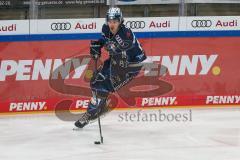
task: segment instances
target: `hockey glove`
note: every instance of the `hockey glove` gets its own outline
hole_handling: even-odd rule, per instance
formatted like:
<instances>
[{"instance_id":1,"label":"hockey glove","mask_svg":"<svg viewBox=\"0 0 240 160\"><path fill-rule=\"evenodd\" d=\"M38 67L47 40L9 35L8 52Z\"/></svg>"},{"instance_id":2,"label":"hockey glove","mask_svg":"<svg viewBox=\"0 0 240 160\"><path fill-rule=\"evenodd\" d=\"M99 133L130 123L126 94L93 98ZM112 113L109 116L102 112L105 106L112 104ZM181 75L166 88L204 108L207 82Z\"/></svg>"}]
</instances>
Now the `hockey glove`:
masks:
<instances>
[{"instance_id":1,"label":"hockey glove","mask_svg":"<svg viewBox=\"0 0 240 160\"><path fill-rule=\"evenodd\" d=\"M115 43L116 42L111 41L107 41L105 45L105 48L108 52L113 53L111 52L116 52L117 47Z\"/></svg>"}]
</instances>

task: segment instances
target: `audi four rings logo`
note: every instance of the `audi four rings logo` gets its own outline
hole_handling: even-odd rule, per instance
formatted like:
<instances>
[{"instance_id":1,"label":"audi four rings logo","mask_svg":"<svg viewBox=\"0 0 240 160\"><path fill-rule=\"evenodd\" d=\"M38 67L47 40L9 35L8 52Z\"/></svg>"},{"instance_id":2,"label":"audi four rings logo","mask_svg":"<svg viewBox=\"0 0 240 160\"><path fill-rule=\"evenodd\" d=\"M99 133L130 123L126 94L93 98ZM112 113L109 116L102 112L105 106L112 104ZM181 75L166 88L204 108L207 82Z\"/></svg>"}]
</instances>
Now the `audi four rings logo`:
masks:
<instances>
[{"instance_id":1,"label":"audi four rings logo","mask_svg":"<svg viewBox=\"0 0 240 160\"><path fill-rule=\"evenodd\" d=\"M212 26L212 21L210 20L193 20L191 24L193 28L203 28L207 27L207 28Z\"/></svg>"},{"instance_id":2,"label":"audi four rings logo","mask_svg":"<svg viewBox=\"0 0 240 160\"><path fill-rule=\"evenodd\" d=\"M62 23L60 22L58 23L52 23L51 25L51 29L54 31L59 31L70 30L71 28L71 23L67 22Z\"/></svg>"},{"instance_id":3,"label":"audi four rings logo","mask_svg":"<svg viewBox=\"0 0 240 160\"><path fill-rule=\"evenodd\" d=\"M146 25L144 21L127 21L126 24L126 26L132 29L141 29L145 28Z\"/></svg>"}]
</instances>

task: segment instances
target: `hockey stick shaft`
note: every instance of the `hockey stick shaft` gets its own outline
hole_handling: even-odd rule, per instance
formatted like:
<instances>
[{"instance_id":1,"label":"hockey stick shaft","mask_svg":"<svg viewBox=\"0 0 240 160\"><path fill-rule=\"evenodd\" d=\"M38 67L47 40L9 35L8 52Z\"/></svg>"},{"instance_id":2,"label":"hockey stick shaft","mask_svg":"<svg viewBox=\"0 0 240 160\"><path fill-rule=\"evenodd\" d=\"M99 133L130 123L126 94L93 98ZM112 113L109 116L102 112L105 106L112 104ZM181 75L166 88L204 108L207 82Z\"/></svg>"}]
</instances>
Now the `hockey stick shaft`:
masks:
<instances>
[{"instance_id":1,"label":"hockey stick shaft","mask_svg":"<svg viewBox=\"0 0 240 160\"><path fill-rule=\"evenodd\" d=\"M101 121L100 121L100 115L99 115L100 109L99 108L97 113L97 117L98 117L99 134L100 134L100 139L102 144L103 142L102 130L101 130ZM99 60L97 58L95 59L95 74L97 72L97 61ZM97 101L98 101L98 98L96 97ZM97 96L97 95L96 96Z\"/></svg>"}]
</instances>

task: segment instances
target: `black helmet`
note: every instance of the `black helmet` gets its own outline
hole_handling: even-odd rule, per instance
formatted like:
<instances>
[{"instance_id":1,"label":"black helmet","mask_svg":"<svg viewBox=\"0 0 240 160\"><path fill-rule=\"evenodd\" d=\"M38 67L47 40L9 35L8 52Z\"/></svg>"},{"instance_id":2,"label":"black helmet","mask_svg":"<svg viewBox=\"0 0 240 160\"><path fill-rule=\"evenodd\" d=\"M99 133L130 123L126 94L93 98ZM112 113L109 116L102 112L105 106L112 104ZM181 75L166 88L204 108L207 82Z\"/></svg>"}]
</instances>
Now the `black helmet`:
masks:
<instances>
[{"instance_id":1,"label":"black helmet","mask_svg":"<svg viewBox=\"0 0 240 160\"><path fill-rule=\"evenodd\" d=\"M110 20L117 20L121 23L123 23L123 16L121 11L120 8L116 7L112 7L108 9L106 16L106 22L108 22Z\"/></svg>"}]
</instances>

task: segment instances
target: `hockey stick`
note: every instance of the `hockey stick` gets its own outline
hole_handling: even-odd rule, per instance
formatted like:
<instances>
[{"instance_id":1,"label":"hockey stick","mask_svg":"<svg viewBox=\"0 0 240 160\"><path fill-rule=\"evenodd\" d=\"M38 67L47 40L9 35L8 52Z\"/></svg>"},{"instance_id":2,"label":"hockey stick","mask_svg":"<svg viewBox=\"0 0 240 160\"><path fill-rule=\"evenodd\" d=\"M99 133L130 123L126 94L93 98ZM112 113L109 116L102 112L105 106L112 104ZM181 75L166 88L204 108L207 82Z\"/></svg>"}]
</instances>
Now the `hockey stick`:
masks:
<instances>
[{"instance_id":1,"label":"hockey stick","mask_svg":"<svg viewBox=\"0 0 240 160\"><path fill-rule=\"evenodd\" d=\"M93 143L98 144L99 144L103 143L103 139L101 127L100 114L100 109L98 109L97 113L98 125L99 127L100 141L96 141ZM98 72L97 71L97 64L98 58L95 58L95 72L94 73ZM98 103L97 93L96 95L97 105Z\"/></svg>"}]
</instances>

